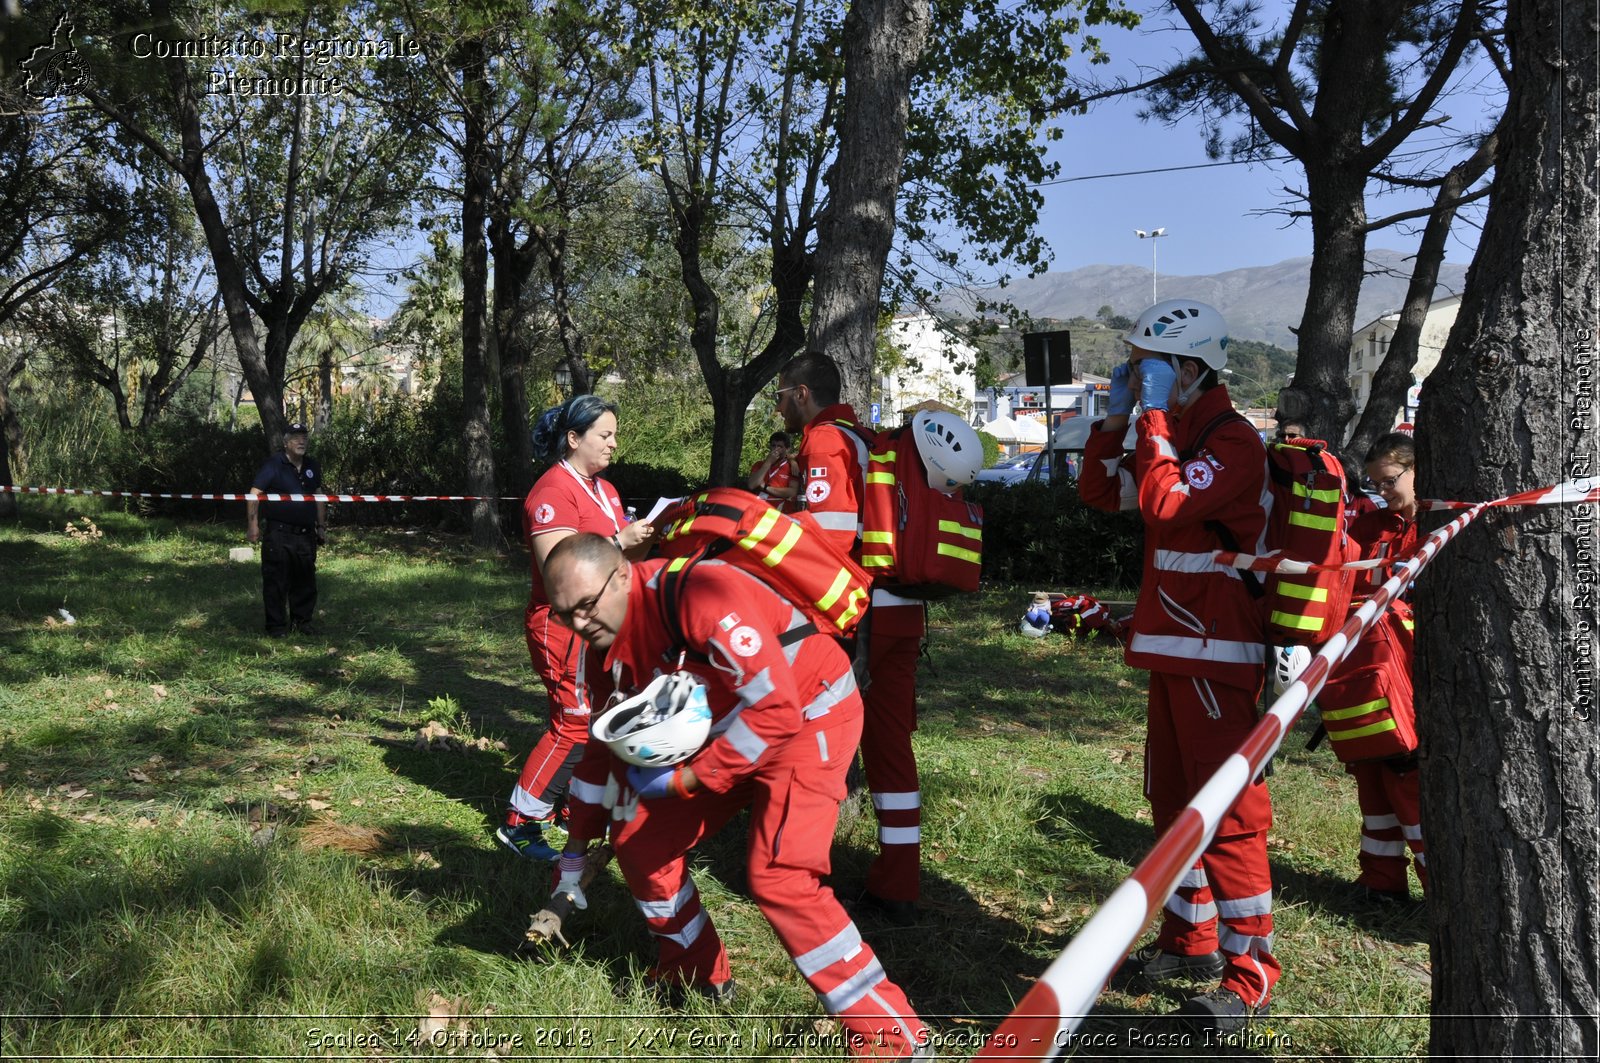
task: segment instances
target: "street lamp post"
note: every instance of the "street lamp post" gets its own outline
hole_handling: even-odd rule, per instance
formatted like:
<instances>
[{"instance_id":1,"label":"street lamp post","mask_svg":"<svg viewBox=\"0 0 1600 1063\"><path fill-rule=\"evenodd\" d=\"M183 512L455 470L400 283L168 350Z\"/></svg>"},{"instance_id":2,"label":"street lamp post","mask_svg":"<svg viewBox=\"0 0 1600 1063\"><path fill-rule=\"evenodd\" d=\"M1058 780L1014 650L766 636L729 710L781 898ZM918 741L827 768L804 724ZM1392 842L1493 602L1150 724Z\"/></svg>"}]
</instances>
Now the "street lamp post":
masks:
<instances>
[{"instance_id":1,"label":"street lamp post","mask_svg":"<svg viewBox=\"0 0 1600 1063\"><path fill-rule=\"evenodd\" d=\"M1157 270L1156 239L1168 235L1167 229L1163 227L1148 231L1140 229L1134 230L1139 239L1150 239L1152 251L1152 305L1158 301L1157 290Z\"/></svg>"}]
</instances>

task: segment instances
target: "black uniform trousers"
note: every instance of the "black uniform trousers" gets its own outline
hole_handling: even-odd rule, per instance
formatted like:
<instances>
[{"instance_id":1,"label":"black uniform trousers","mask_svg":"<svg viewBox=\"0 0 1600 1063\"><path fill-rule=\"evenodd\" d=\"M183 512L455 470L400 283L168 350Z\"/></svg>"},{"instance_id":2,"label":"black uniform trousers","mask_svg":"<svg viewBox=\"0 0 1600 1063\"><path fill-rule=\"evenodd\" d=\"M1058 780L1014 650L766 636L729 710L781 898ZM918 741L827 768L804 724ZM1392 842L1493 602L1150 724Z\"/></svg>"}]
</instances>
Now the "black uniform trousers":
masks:
<instances>
[{"instance_id":1,"label":"black uniform trousers","mask_svg":"<svg viewBox=\"0 0 1600 1063\"><path fill-rule=\"evenodd\" d=\"M266 629L269 635L285 634L292 628L309 625L314 618L317 595L316 582L317 539L314 528L268 521L262 547L262 576Z\"/></svg>"}]
</instances>

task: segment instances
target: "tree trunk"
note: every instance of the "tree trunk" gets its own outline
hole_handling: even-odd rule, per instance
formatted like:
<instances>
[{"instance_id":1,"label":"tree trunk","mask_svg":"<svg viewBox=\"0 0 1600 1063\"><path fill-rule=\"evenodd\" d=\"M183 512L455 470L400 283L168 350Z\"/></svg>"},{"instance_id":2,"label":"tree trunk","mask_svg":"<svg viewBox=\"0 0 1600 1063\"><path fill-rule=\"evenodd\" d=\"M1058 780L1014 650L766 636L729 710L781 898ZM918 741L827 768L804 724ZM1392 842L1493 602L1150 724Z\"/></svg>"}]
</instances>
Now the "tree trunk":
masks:
<instances>
[{"instance_id":1,"label":"tree trunk","mask_svg":"<svg viewBox=\"0 0 1600 1063\"><path fill-rule=\"evenodd\" d=\"M25 360L25 349L19 345L15 350L5 355L6 363L0 363L0 485L15 485L13 463L20 469L23 461L22 447L23 442L20 424L9 398L10 383L19 375ZM0 493L0 518L11 518L17 516L19 511L18 497L13 493Z\"/></svg>"},{"instance_id":2,"label":"tree trunk","mask_svg":"<svg viewBox=\"0 0 1600 1063\"><path fill-rule=\"evenodd\" d=\"M1360 462L1371 444L1390 429L1403 407L1418 358L1421 334L1438 280L1440 266L1444 259L1447 239L1458 209L1458 202L1468 188L1487 171L1497 149L1497 134L1491 134L1474 154L1447 173L1436 198L1435 209L1426 222L1397 327L1383 361L1374 374L1367 403L1342 452L1348 462Z\"/></svg>"},{"instance_id":3,"label":"tree trunk","mask_svg":"<svg viewBox=\"0 0 1600 1063\"><path fill-rule=\"evenodd\" d=\"M1314 439L1341 440L1354 410L1348 379L1349 349L1364 270L1366 216L1364 173L1344 173L1340 168L1305 163L1313 236L1313 249L1306 306L1301 319L1296 369L1292 385L1280 392L1278 407L1288 418L1301 420Z\"/></svg>"},{"instance_id":4,"label":"tree trunk","mask_svg":"<svg viewBox=\"0 0 1600 1063\"><path fill-rule=\"evenodd\" d=\"M895 209L905 151L911 81L930 26L929 0L854 0L845 22L845 91L840 115L839 152L829 179L830 203L819 227L816 279L810 335L811 347L830 355L841 368L843 400L862 410L869 403L885 267L895 231Z\"/></svg>"},{"instance_id":5,"label":"tree trunk","mask_svg":"<svg viewBox=\"0 0 1600 1063\"><path fill-rule=\"evenodd\" d=\"M537 262L537 254L530 246L519 246L505 221L497 218L490 230L490 244L494 261L494 330L499 356L501 422L505 431L507 448L513 457L513 467L504 474L508 494L521 498L527 495L534 481L533 458L528 409L526 379L531 351L526 329L524 302L527 282Z\"/></svg>"},{"instance_id":6,"label":"tree trunk","mask_svg":"<svg viewBox=\"0 0 1600 1063\"><path fill-rule=\"evenodd\" d=\"M1551 507L1492 511L1446 548L1419 590L1417 671L1421 730L1426 738L1421 781L1431 880L1432 1053L1450 1059L1595 1059L1596 956L1600 954L1600 854L1594 683L1595 506L1564 511ZM1599 295L1595 254L1597 62L1592 3L1511 0L1506 19L1513 74L1505 138L1483 234L1456 324L1439 366L1424 386L1418 429L1420 496L1481 499L1595 473L1596 438L1594 316Z\"/></svg>"},{"instance_id":7,"label":"tree trunk","mask_svg":"<svg viewBox=\"0 0 1600 1063\"><path fill-rule=\"evenodd\" d=\"M492 186L483 116L488 96L485 53L481 40L462 44L464 59L462 66L465 103L463 210L463 354L462 375L467 492L483 499L472 504L472 542L480 548L497 548L501 545L488 390L484 327L487 319L487 247L485 234L487 198Z\"/></svg>"}]
</instances>

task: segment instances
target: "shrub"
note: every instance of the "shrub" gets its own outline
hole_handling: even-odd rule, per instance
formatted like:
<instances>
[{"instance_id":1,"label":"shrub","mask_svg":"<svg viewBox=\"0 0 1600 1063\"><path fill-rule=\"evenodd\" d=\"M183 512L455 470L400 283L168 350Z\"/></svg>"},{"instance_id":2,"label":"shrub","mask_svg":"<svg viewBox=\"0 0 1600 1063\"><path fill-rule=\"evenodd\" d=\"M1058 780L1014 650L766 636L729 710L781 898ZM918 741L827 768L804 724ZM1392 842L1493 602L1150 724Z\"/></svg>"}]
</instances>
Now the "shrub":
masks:
<instances>
[{"instance_id":1,"label":"shrub","mask_svg":"<svg viewBox=\"0 0 1600 1063\"><path fill-rule=\"evenodd\" d=\"M986 581L1020 583L1041 588L1137 587L1142 571L1143 527L1137 513L1107 513L1087 507L1078 496L1076 480L1066 479L1053 483L1026 483L1014 485L978 484L968 489L969 496L985 508L983 575Z\"/></svg>"}]
</instances>

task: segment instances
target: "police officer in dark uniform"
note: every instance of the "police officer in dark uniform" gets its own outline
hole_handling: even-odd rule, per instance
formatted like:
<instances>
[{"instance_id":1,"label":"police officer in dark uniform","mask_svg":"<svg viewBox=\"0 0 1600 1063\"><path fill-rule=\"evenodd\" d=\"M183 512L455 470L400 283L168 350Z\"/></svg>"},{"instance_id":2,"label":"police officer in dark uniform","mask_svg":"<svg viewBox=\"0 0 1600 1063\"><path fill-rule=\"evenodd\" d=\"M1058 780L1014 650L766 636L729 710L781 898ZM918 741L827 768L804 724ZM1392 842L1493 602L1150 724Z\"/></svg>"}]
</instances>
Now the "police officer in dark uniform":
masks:
<instances>
[{"instance_id":1,"label":"police officer in dark uniform","mask_svg":"<svg viewBox=\"0 0 1600 1063\"><path fill-rule=\"evenodd\" d=\"M267 635L281 639L293 630L312 636L316 602L316 550L326 537L326 502L263 500L257 496L268 494L308 494L323 491L319 464L307 454L307 427L300 422L288 426L282 453L269 458L257 473L247 505L247 538L252 544L262 540L262 577ZM265 521L264 536L257 512Z\"/></svg>"}]
</instances>

